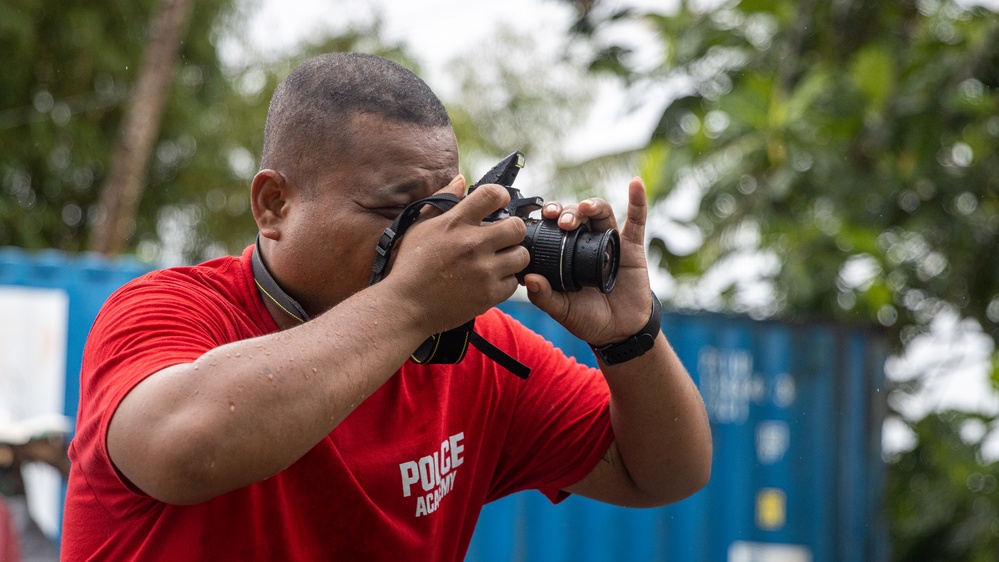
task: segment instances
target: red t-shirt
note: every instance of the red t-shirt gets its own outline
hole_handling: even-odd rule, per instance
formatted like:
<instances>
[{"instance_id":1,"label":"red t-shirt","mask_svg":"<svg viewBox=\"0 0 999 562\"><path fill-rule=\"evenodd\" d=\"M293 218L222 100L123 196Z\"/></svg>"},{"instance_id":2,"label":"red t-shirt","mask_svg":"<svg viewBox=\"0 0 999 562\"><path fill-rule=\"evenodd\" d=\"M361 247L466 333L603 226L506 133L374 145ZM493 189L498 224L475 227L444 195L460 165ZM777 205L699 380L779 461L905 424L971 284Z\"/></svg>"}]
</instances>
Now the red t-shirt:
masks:
<instances>
[{"instance_id":1,"label":"red t-shirt","mask_svg":"<svg viewBox=\"0 0 999 562\"><path fill-rule=\"evenodd\" d=\"M500 311L494 309L476 319L476 331L533 370L528 381L517 378L471 347L461 364L422 366L409 362L299 461L273 477L192 506L169 505L152 499L126 484L108 459L106 434L111 416L126 394L145 377L171 365L190 362L219 345L277 331L255 289L249 258L252 246L240 257L221 258L197 266L156 271L130 283L110 297L93 326L84 354L77 432L70 449L72 461L62 536L63 560L304 560L462 560L483 504L520 490L539 489L555 502L566 494L560 491L589 473L611 442L607 386L600 372L580 365Z\"/></svg>"}]
</instances>

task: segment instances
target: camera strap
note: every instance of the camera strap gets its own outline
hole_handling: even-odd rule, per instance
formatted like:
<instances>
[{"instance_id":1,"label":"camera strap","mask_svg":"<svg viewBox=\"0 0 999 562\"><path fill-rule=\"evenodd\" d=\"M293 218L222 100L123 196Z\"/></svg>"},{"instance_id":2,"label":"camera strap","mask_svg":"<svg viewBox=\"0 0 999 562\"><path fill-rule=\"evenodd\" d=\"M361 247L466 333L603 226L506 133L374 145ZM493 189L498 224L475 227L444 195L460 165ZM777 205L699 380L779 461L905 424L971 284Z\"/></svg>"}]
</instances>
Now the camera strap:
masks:
<instances>
[{"instance_id":1,"label":"camera strap","mask_svg":"<svg viewBox=\"0 0 999 562\"><path fill-rule=\"evenodd\" d=\"M526 379L532 370L495 346L474 331L474 318L459 327L433 335L422 343L411 355L412 362L419 364L455 364L461 362L465 355L469 344L474 345L478 350L504 368L522 379ZM410 203L383 233L376 247L376 257L369 286L381 281L384 277L391 253L396 243L416 220L424 207L428 205L445 212L455 206L461 199L453 194L438 194Z\"/></svg>"},{"instance_id":2,"label":"camera strap","mask_svg":"<svg viewBox=\"0 0 999 562\"><path fill-rule=\"evenodd\" d=\"M308 321L309 317L300 304L283 290L272 276L262 260L260 246L260 237L258 233L251 259L252 269L255 283L262 296L274 303L287 314L301 323Z\"/></svg>"},{"instance_id":3,"label":"camera strap","mask_svg":"<svg viewBox=\"0 0 999 562\"><path fill-rule=\"evenodd\" d=\"M406 206L389 227L385 229L376 247L376 258L373 267L373 274L369 286L381 281L384 276L394 244L416 220L424 207L430 205L442 212L449 210L461 200L456 196L446 193L431 196L414 202Z\"/></svg>"}]
</instances>

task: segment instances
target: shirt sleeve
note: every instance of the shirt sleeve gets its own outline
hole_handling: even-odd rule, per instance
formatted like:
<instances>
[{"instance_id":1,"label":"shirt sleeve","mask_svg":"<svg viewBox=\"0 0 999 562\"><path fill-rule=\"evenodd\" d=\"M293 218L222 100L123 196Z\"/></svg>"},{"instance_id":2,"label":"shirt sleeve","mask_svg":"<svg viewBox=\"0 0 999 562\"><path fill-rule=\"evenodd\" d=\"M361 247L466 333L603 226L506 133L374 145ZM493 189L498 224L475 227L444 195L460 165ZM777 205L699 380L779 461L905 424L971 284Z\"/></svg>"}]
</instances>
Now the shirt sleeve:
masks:
<instances>
[{"instance_id":1,"label":"shirt sleeve","mask_svg":"<svg viewBox=\"0 0 999 562\"><path fill-rule=\"evenodd\" d=\"M503 313L494 310L491 314L502 314L501 329L491 331L486 337L505 349L515 350L513 355L532 368L531 375L520 387L489 501L526 489L538 489L555 504L569 496L563 489L579 481L590 472L609 447L613 438L609 413L609 390L600 370L588 367L567 356L551 343Z\"/></svg>"},{"instance_id":2,"label":"shirt sleeve","mask_svg":"<svg viewBox=\"0 0 999 562\"><path fill-rule=\"evenodd\" d=\"M127 285L108 298L91 329L85 349L81 374L81 404L71 453L74 464L80 464L94 493L109 511L120 516L125 515L137 507L136 501L146 496L139 493L115 469L107 451L106 438L111 418L125 396L145 378L167 367L193 361L233 336L218 308L211 306L211 297L207 291L199 291L195 285L169 272L154 272Z\"/></svg>"},{"instance_id":3,"label":"shirt sleeve","mask_svg":"<svg viewBox=\"0 0 999 562\"><path fill-rule=\"evenodd\" d=\"M89 363L84 368L93 375L90 380L85 381L88 385L107 390L111 405L116 405L134 386L153 373L170 366L193 361L208 351L234 338L224 320L208 301L210 297L200 294L195 285L171 280L169 272L157 272L160 279L155 290L145 283L135 284L114 295L107 303L95 322L88 340L86 354Z\"/></svg>"}]
</instances>

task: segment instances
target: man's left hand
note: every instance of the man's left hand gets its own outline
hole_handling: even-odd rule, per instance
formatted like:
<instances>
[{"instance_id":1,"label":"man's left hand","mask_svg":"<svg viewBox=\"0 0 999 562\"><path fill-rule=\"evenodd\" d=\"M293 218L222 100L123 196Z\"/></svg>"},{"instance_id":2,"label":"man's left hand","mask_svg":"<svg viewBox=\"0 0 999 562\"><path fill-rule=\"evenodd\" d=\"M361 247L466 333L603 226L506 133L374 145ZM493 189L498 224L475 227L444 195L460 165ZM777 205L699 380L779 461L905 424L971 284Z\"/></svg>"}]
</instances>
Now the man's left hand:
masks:
<instances>
[{"instance_id":1,"label":"man's left hand","mask_svg":"<svg viewBox=\"0 0 999 562\"><path fill-rule=\"evenodd\" d=\"M649 276L644 244L647 207L645 188L640 178L634 177L629 184L627 218L620 231L621 254L616 286L610 293L604 294L592 287L576 292L555 292L545 278L538 274L529 274L524 278L531 302L547 313L577 337L595 346L601 346L622 341L640 331L649 320L652 306ZM557 219L559 227L570 231L587 222L593 232L618 228L611 204L601 198L591 198L574 205L563 206L557 202L547 202L541 211L543 219Z\"/></svg>"}]
</instances>

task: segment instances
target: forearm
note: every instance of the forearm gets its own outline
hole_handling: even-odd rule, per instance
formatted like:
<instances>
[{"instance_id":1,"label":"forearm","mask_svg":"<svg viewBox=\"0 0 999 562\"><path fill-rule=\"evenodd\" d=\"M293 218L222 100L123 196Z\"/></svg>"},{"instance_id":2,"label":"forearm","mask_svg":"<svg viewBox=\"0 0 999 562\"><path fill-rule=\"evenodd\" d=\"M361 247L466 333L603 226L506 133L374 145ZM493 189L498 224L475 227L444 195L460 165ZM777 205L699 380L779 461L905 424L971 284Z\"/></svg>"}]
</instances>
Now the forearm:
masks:
<instances>
[{"instance_id":1,"label":"forearm","mask_svg":"<svg viewBox=\"0 0 999 562\"><path fill-rule=\"evenodd\" d=\"M347 300L309 323L267 336L228 344L207 353L193 363L168 368L147 378L126 397L112 419L108 440L109 453L118 468L137 486L154 497L176 503L192 503L267 478L298 460L389 378L426 336L416 309L386 298L377 286Z\"/></svg>"},{"instance_id":2,"label":"forearm","mask_svg":"<svg viewBox=\"0 0 999 562\"><path fill-rule=\"evenodd\" d=\"M653 503L672 503L690 495L704 486L710 473L712 452L712 439L704 405L697 388L664 336L660 333L653 348L640 357L615 366L601 365L611 391L610 414L617 447L623 467L636 491Z\"/></svg>"}]
</instances>

